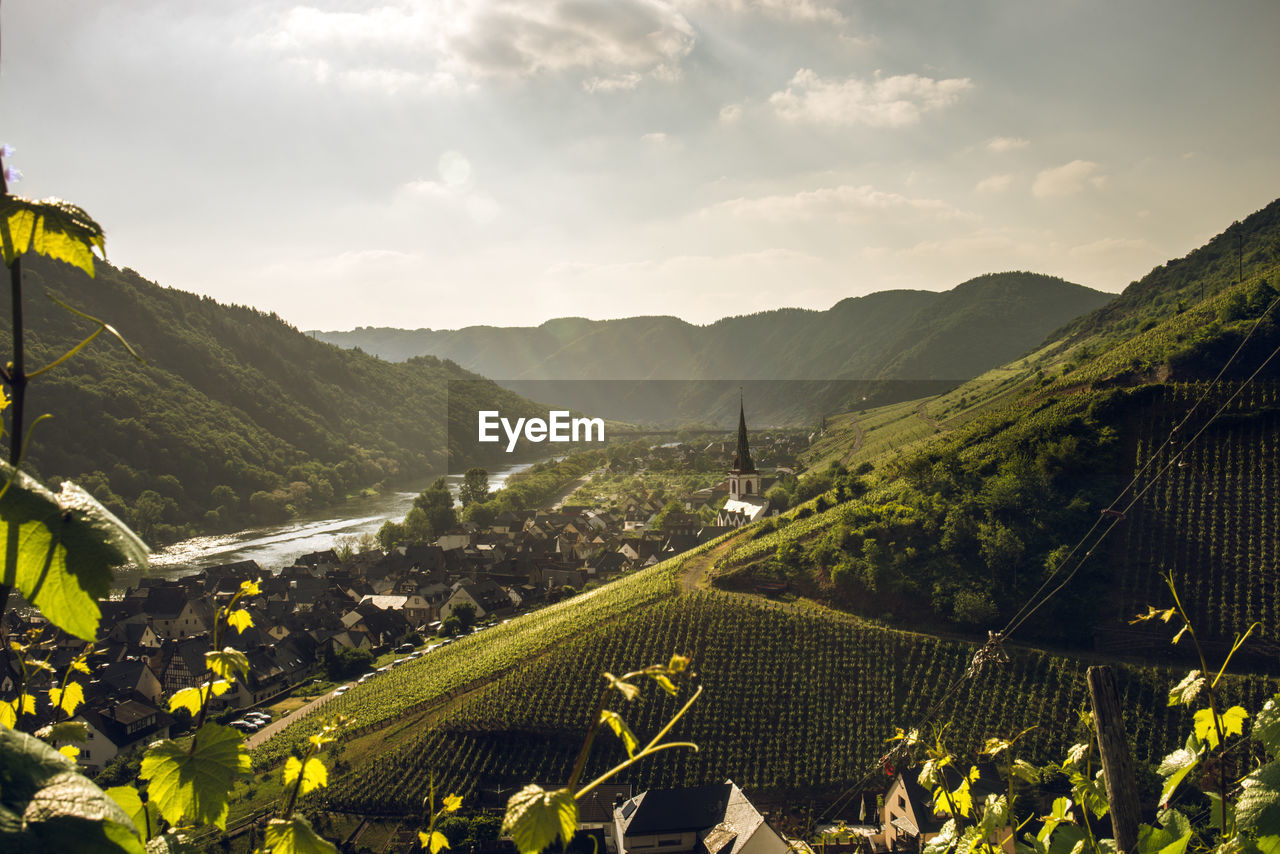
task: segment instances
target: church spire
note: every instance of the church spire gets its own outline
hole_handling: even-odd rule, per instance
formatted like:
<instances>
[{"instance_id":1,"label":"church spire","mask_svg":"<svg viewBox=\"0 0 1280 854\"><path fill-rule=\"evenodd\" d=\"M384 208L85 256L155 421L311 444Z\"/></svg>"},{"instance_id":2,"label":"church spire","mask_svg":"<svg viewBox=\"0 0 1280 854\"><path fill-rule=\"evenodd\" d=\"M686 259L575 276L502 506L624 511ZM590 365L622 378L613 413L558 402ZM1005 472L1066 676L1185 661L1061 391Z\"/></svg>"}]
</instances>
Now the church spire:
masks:
<instances>
[{"instance_id":1,"label":"church spire","mask_svg":"<svg viewBox=\"0 0 1280 854\"><path fill-rule=\"evenodd\" d=\"M754 473L756 470L750 454L745 419L744 404L740 395L740 412L737 447L733 463L734 470L740 472Z\"/></svg>"}]
</instances>

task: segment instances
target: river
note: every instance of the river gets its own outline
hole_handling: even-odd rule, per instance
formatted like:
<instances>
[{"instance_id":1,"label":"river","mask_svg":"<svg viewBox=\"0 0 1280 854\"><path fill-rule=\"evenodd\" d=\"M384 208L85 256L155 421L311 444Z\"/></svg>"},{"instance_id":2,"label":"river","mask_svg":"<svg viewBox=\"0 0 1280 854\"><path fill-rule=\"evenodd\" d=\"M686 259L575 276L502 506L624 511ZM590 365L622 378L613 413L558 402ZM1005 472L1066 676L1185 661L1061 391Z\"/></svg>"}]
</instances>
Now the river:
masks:
<instances>
[{"instance_id":1,"label":"river","mask_svg":"<svg viewBox=\"0 0 1280 854\"><path fill-rule=\"evenodd\" d=\"M416 490L389 492L366 498L353 499L343 504L308 513L285 524L256 527L229 534L195 537L155 550L147 570L130 567L115 569L112 588L119 591L137 584L142 576L176 578L206 566L254 559L265 571L276 573L301 555L334 547L340 537L376 532L386 520L401 520L411 507L414 498L433 481L426 481ZM529 468L536 462L526 462L494 470L489 476L490 490L500 489L511 475ZM455 495L462 480L462 474L445 477Z\"/></svg>"}]
</instances>

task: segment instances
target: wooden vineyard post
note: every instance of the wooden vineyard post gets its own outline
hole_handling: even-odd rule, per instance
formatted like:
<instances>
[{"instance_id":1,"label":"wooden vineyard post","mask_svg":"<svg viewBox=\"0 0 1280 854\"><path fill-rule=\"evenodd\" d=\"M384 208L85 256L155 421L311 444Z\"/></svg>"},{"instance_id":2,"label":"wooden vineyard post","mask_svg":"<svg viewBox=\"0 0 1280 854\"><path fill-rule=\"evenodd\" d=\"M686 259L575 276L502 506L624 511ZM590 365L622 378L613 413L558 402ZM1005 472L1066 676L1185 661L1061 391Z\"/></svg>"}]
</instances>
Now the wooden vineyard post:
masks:
<instances>
[{"instance_id":1,"label":"wooden vineyard post","mask_svg":"<svg viewBox=\"0 0 1280 854\"><path fill-rule=\"evenodd\" d=\"M1118 850L1127 854L1136 854L1140 814L1135 775L1125 734L1114 673L1110 666L1094 666L1087 669L1087 678L1097 735L1114 834Z\"/></svg>"}]
</instances>

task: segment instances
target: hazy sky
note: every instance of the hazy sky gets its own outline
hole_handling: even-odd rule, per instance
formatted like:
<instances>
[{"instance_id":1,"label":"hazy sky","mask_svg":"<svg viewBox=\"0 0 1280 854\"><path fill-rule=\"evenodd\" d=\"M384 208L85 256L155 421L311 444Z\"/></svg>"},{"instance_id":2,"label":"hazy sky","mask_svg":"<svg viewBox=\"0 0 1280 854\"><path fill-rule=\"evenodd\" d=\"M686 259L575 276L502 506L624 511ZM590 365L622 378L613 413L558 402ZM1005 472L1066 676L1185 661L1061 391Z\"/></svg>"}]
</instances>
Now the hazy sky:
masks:
<instances>
[{"instance_id":1,"label":"hazy sky","mask_svg":"<svg viewBox=\"0 0 1280 854\"><path fill-rule=\"evenodd\" d=\"M242 0L7 0L1 9L0 140L15 147L21 195L71 198L103 223L110 259L162 284L275 311L300 327L524 325L559 316L676 315L695 322L786 305L825 308L844 297L892 288L945 289L983 272L1027 269L1114 291L1280 196L1279 3L1274 0L1044 0L376 0L369 2Z\"/></svg>"}]
</instances>

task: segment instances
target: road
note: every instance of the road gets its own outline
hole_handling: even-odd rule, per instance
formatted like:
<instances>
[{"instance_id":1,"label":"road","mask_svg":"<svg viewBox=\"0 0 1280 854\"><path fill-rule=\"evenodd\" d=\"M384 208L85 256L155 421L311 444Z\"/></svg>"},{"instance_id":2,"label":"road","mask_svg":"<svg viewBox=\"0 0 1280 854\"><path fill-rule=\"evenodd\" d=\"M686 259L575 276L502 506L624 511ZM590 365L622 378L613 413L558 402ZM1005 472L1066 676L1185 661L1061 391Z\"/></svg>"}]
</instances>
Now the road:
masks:
<instances>
[{"instance_id":1,"label":"road","mask_svg":"<svg viewBox=\"0 0 1280 854\"><path fill-rule=\"evenodd\" d=\"M336 689L324 694L287 715L279 717L266 727L250 735L246 742L247 748L251 750L263 744L268 739L281 731L290 723L310 714L325 704L336 695Z\"/></svg>"}]
</instances>

